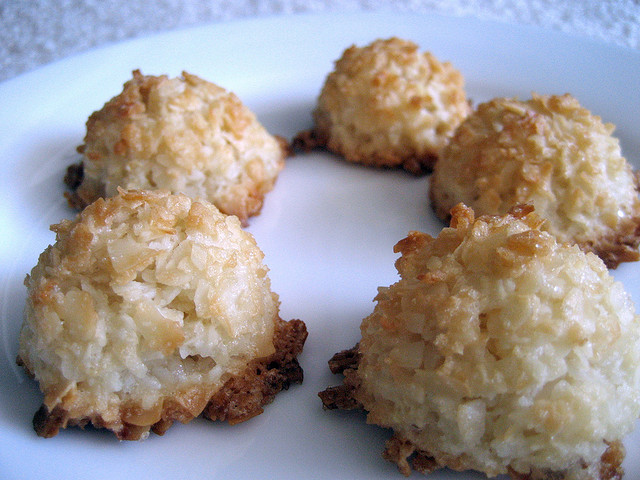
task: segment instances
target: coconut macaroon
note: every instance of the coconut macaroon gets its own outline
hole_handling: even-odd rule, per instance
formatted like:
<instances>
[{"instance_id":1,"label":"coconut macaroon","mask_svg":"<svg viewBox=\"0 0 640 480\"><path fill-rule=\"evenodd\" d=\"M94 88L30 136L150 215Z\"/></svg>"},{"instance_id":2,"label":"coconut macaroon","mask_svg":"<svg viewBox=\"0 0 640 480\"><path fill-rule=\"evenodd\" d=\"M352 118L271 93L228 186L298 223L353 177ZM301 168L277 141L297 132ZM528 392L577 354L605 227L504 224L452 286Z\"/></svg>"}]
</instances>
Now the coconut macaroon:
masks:
<instances>
[{"instance_id":1,"label":"coconut macaroon","mask_svg":"<svg viewBox=\"0 0 640 480\"><path fill-rule=\"evenodd\" d=\"M308 150L315 147L325 147L350 161L378 167L400 167L417 174L430 170L440 151L461 121L468 115L470 108L464 88L464 79L460 72L448 62L441 62L429 52L420 52L418 46L412 42L396 38L377 40L364 47L352 46L345 50L326 79L313 113L314 129L299 133L293 144Z\"/></svg>"},{"instance_id":2,"label":"coconut macaroon","mask_svg":"<svg viewBox=\"0 0 640 480\"><path fill-rule=\"evenodd\" d=\"M306 327L300 320L282 321L279 316L279 299L271 290L267 267L253 237L242 229L237 217L222 214L211 203L164 191L122 191L107 200L100 199L85 208L74 220L52 225L57 241L44 251L25 282L28 293L17 361L37 380L44 395L44 403L33 419L38 435L50 437L69 426L90 424L113 431L119 439L145 439L151 429L160 435L176 420L185 423L203 413L205 417L237 423L258 414L279 390L302 380L302 371L296 359L306 339Z\"/></svg>"},{"instance_id":3,"label":"coconut macaroon","mask_svg":"<svg viewBox=\"0 0 640 480\"><path fill-rule=\"evenodd\" d=\"M272 189L288 152L288 145L283 139L269 134L249 109L232 93L212 83L185 72L178 78L163 76L146 76L135 70L132 79L125 83L123 91L88 118L85 140L78 150L83 154L82 164L71 167L65 180L74 192L66 195L73 207L81 208L101 197L116 195L118 186L127 189L163 189L207 200L216 205L223 213L237 215L245 224L248 217L259 214L266 194Z\"/></svg>"},{"instance_id":4,"label":"coconut macaroon","mask_svg":"<svg viewBox=\"0 0 640 480\"><path fill-rule=\"evenodd\" d=\"M621 262L639 260L638 245L640 241L640 203L637 178L622 154L618 139L612 136L613 125L607 124L584 108L571 95L547 96L534 94L531 100L523 101L513 98L498 98L479 105L461 126L443 152L431 178L430 195L433 207L440 218L447 219L451 208L459 202L469 205L478 214L503 214L516 204L526 203L534 205L537 213L548 220L543 228L562 241L574 243L600 256L608 266L614 268Z\"/></svg>"},{"instance_id":5,"label":"coconut macaroon","mask_svg":"<svg viewBox=\"0 0 640 480\"><path fill-rule=\"evenodd\" d=\"M362 339L353 350L336 355L330 363L333 371L345 373L344 384L319 393L326 408L362 408L368 412L368 422L394 429L384 455L408 475L413 468L424 473L443 467L461 471L471 469L493 476L509 473L513 479L591 480L621 478L624 453L622 438L632 430L640 412L640 318L623 286L614 280L599 257L563 243L540 229L542 220L526 206L516 207L508 215L475 217L472 210L460 204L452 212L452 223L435 238L414 231L394 248L402 255L395 263L401 278L396 284L378 290L374 312L361 322Z\"/></svg>"}]
</instances>

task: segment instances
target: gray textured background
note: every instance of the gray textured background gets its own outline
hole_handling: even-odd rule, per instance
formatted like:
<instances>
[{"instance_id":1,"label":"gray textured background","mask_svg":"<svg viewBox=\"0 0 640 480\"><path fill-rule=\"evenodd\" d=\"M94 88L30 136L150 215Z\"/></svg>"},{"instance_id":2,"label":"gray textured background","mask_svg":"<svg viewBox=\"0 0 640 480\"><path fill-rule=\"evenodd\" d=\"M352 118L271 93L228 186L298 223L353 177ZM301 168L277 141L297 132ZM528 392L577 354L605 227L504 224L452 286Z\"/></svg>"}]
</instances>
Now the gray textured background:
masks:
<instances>
[{"instance_id":1,"label":"gray textured background","mask_svg":"<svg viewBox=\"0 0 640 480\"><path fill-rule=\"evenodd\" d=\"M383 10L403 12L434 13L457 16L473 16L484 19L541 26L636 49L640 49L640 0L408 0L222 0L155 0L149 1L111 0L0 0L0 82L53 61L102 45L173 29L250 17L315 12L345 12Z\"/></svg>"}]
</instances>

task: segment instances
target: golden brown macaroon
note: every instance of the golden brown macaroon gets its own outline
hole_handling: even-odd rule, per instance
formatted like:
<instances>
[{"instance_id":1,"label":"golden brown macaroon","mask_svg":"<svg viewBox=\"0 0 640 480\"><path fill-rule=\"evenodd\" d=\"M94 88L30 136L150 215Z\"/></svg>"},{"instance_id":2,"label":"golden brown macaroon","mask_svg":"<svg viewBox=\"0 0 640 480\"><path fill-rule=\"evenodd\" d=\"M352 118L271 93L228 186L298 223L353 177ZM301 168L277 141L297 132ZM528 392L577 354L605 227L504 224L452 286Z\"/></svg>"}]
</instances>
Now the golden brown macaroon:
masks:
<instances>
[{"instance_id":1,"label":"golden brown macaroon","mask_svg":"<svg viewBox=\"0 0 640 480\"><path fill-rule=\"evenodd\" d=\"M614 280L599 257L563 243L540 229L542 221L528 206L518 206L507 215L474 217L472 210L460 204L452 211L452 223L435 238L415 231L396 245L399 282L379 290L373 313L361 322L361 341L354 349L337 354L330 362L331 371L345 373L344 383L320 393L325 408L365 409L368 422L394 430L383 455L408 476L412 468L423 473L445 467L457 470L478 470L490 477L507 473L515 480L620 480L624 455L622 440L634 427L640 411L640 317L622 285Z\"/></svg>"},{"instance_id":2,"label":"golden brown macaroon","mask_svg":"<svg viewBox=\"0 0 640 480\"><path fill-rule=\"evenodd\" d=\"M205 417L237 423L260 413L278 391L302 380L302 371L296 359L306 339L306 328L301 320L281 321L277 294L272 293L263 255L252 236L242 229L237 217L224 215L211 203L164 191L120 191L116 196L90 204L72 221L67 220L52 226L57 241L44 251L25 282L28 292L17 361L37 380L44 395L43 405L33 418L37 434L49 438L68 426L90 424L113 431L119 439L144 439L151 429L161 435L175 420L185 423L203 413Z\"/></svg>"},{"instance_id":3,"label":"golden brown macaroon","mask_svg":"<svg viewBox=\"0 0 640 480\"><path fill-rule=\"evenodd\" d=\"M464 88L463 75L448 62L441 62L429 52L420 52L418 46L412 42L396 38L378 39L365 47L352 46L345 50L326 79L313 114L314 126L311 131L299 133L293 144L308 150L315 147L324 147L350 161L378 167L401 167L415 174L430 171L438 155L459 123L468 115L470 108Z\"/></svg>"},{"instance_id":4,"label":"golden brown macaroon","mask_svg":"<svg viewBox=\"0 0 640 480\"><path fill-rule=\"evenodd\" d=\"M516 204L525 203L534 205L538 214L548 220L543 228L564 242L577 243L582 249L598 254L610 268L614 268L621 262L639 260L638 245L640 241L640 205L637 177L621 153L619 142L612 134L614 127L592 114L570 95L549 96L535 95L528 102L510 98L498 98L479 105L459 128L448 146L444 150L431 178L430 195L433 207L439 217L446 220L452 207L460 202L467 204L478 214L504 214Z\"/></svg>"},{"instance_id":5,"label":"golden brown macaroon","mask_svg":"<svg viewBox=\"0 0 640 480\"><path fill-rule=\"evenodd\" d=\"M81 208L101 197L115 196L118 187L126 189L163 189L207 200L216 205L223 213L237 215L245 224L248 217L259 214L266 194L272 190L288 152L288 146L284 140L268 133L249 109L232 93L212 83L185 72L178 79L164 76L146 76L135 70L132 79L125 83L123 91L89 117L84 144L78 148L83 155L82 164L71 166L65 180L74 192L66 195L73 207Z\"/></svg>"}]
</instances>

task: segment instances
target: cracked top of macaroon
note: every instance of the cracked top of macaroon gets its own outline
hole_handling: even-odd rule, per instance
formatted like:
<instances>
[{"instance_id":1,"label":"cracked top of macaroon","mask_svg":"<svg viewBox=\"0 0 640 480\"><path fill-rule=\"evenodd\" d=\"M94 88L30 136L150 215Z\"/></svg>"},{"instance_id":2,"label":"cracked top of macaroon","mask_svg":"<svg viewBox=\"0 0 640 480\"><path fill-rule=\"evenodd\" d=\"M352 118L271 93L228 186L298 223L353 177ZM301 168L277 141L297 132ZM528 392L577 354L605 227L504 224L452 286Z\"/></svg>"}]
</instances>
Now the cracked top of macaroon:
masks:
<instances>
[{"instance_id":1,"label":"cracked top of macaroon","mask_svg":"<svg viewBox=\"0 0 640 480\"><path fill-rule=\"evenodd\" d=\"M326 79L313 114L315 124L313 130L299 134L299 143L311 147L325 147L350 161L378 167L403 167L414 174L430 170L441 149L471 109L465 95L463 75L448 62L442 62L429 52L421 52L414 42L395 38L379 39L363 47L353 46L345 50Z\"/></svg>"},{"instance_id":2,"label":"cracked top of macaroon","mask_svg":"<svg viewBox=\"0 0 640 480\"><path fill-rule=\"evenodd\" d=\"M91 422L125 437L126 424L148 429L163 418L167 409L182 410L189 419L199 415L213 394L232 376L242 372L251 360L274 354L274 327L279 320L277 295L272 292L262 253L252 236L242 229L237 217L224 215L212 204L164 191L131 191L120 191L116 196L89 204L73 221L66 220L52 227L57 240L44 251L25 281L28 297L20 336L19 361L40 384L47 413L60 412L70 424Z\"/></svg>"},{"instance_id":3,"label":"cracked top of macaroon","mask_svg":"<svg viewBox=\"0 0 640 480\"><path fill-rule=\"evenodd\" d=\"M435 238L415 231L397 244L399 282L379 289L373 313L362 321L357 367L345 371L356 401L368 412L368 422L394 429L395 441L411 447L438 467L479 470L490 476L511 472L515 478L526 478L530 472L557 472L551 478L594 479L586 471L598 465L609 445L617 443L634 428L640 411L640 317L622 285L614 280L599 257L558 241L540 228L542 221L528 206L519 206L506 215L474 217L472 210L460 204L453 211L452 224Z\"/></svg>"},{"instance_id":4,"label":"cracked top of macaroon","mask_svg":"<svg viewBox=\"0 0 640 480\"><path fill-rule=\"evenodd\" d=\"M449 144L443 151L432 176L430 194L433 206L439 217L447 219L451 208L460 202L472 207L477 214L504 214L516 204L527 203L534 205L538 214L548 220L544 227L561 241L579 244L584 249L596 253L612 268L621 262L638 260L638 245L640 241L640 202L636 175L622 154L618 139L612 136L613 125L607 124L584 108L569 94L559 96L534 94L530 100L524 101L513 98L497 98L481 104L460 126Z\"/></svg>"},{"instance_id":5,"label":"cracked top of macaroon","mask_svg":"<svg viewBox=\"0 0 640 480\"><path fill-rule=\"evenodd\" d=\"M78 148L83 155L81 176L71 187L76 190L69 198L73 205L83 207L100 197L116 195L118 186L125 189L163 189L211 201L224 213L237 215L243 222L260 212L265 194L272 190L289 148L285 141L268 133L255 116L232 92L186 72L177 78L143 75L136 70L121 92L88 118L84 144Z\"/></svg>"}]
</instances>

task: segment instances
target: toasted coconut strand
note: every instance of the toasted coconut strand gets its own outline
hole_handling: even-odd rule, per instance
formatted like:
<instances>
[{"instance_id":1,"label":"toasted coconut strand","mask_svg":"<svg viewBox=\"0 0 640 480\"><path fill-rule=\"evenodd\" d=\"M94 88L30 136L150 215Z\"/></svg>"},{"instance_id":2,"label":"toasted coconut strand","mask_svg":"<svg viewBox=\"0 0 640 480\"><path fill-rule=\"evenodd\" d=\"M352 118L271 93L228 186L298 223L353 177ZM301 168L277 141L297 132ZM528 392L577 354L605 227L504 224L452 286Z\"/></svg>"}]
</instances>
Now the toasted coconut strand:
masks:
<instances>
[{"instance_id":1,"label":"toasted coconut strand","mask_svg":"<svg viewBox=\"0 0 640 480\"><path fill-rule=\"evenodd\" d=\"M412 443L399 437L395 434L386 444L382 455L384 459L394 463L398 466L399 471L406 476L410 476L412 468L421 473L426 474L430 473L442 467L431 457L424 452L417 450ZM415 454L410 465L409 458Z\"/></svg>"},{"instance_id":2,"label":"toasted coconut strand","mask_svg":"<svg viewBox=\"0 0 640 480\"><path fill-rule=\"evenodd\" d=\"M210 398L204 410L204 416L212 420L222 420L234 424L242 422L262 413L262 407L270 403L278 392L289 387L292 383L302 383L303 373L296 357L301 353L307 336L307 331L304 322L297 320L286 321L278 320L274 336L275 353L265 358L253 360L244 372L228 380L221 389ZM47 438L55 436L61 428L72 426L83 427L90 424L97 428L105 428L113 431L119 440L139 440L148 436L149 426L138 426L123 420L107 423L98 414L81 418L70 418L68 410L58 407L49 412L46 406L42 405L35 415L33 421L34 428L39 436ZM187 423L199 415L204 402L197 400L192 392L179 399L169 399L164 402L160 413L161 419L150 426L154 433L161 435L176 421ZM131 416L131 408L121 410L121 417Z\"/></svg>"},{"instance_id":3,"label":"toasted coconut strand","mask_svg":"<svg viewBox=\"0 0 640 480\"><path fill-rule=\"evenodd\" d=\"M353 348L336 353L329 361L329 367L332 373L337 374L344 374L345 378L343 384L335 387L330 387L323 391L318 393L318 395L322 401L324 410L330 410L337 409L346 410L363 409L362 403L355 399L354 394L357 384L356 376L354 375L361 357L358 348L358 343Z\"/></svg>"},{"instance_id":4,"label":"toasted coconut strand","mask_svg":"<svg viewBox=\"0 0 640 480\"><path fill-rule=\"evenodd\" d=\"M67 169L66 173L64 177L64 182L71 190L75 191L79 186L82 182L84 174L84 167L83 162L78 162L80 163L70 165Z\"/></svg>"},{"instance_id":5,"label":"toasted coconut strand","mask_svg":"<svg viewBox=\"0 0 640 480\"><path fill-rule=\"evenodd\" d=\"M280 146L280 148L283 153L283 157L285 158L293 156L294 152L293 151L293 146L285 137L278 135L273 135L274 138Z\"/></svg>"},{"instance_id":6,"label":"toasted coconut strand","mask_svg":"<svg viewBox=\"0 0 640 480\"><path fill-rule=\"evenodd\" d=\"M386 444L386 447L383 453L383 457L384 459L397 464L399 470L403 475L408 476L411 474L411 467L407 459L415 452L415 447L409 442L401 440L397 436L393 436Z\"/></svg>"},{"instance_id":7,"label":"toasted coconut strand","mask_svg":"<svg viewBox=\"0 0 640 480\"><path fill-rule=\"evenodd\" d=\"M626 454L626 450L621 441L608 443L608 448L603 454L600 460L599 471L601 480L622 480L625 472L621 466Z\"/></svg>"},{"instance_id":8,"label":"toasted coconut strand","mask_svg":"<svg viewBox=\"0 0 640 480\"><path fill-rule=\"evenodd\" d=\"M347 383L334 387L330 387L323 391L318 393L318 395L322 401L324 410L333 410L337 409L344 410L362 410L363 408L362 404L355 399L354 396L355 386Z\"/></svg>"},{"instance_id":9,"label":"toasted coconut strand","mask_svg":"<svg viewBox=\"0 0 640 480\"><path fill-rule=\"evenodd\" d=\"M66 428L67 424L67 412L61 408L57 407L52 411L50 413L44 403L35 414L33 420L33 426L38 435L45 438L51 438L58 434L60 428Z\"/></svg>"},{"instance_id":10,"label":"toasted coconut strand","mask_svg":"<svg viewBox=\"0 0 640 480\"><path fill-rule=\"evenodd\" d=\"M601 238L596 242L583 243L578 245L584 250L592 252L601 258L607 267L614 270L620 263L629 262L634 262L640 260L640 253L637 248L640 244L640 216L634 222L627 225L627 231L623 231L618 235L613 235Z\"/></svg>"},{"instance_id":11,"label":"toasted coconut strand","mask_svg":"<svg viewBox=\"0 0 640 480\"><path fill-rule=\"evenodd\" d=\"M138 440L148 437L149 427L135 425L124 422L119 422L117 431L113 424L105 422L100 415L94 415L77 419L69 417L69 411L57 406L50 413L44 403L33 417L33 425L34 429L39 436L45 438L50 438L56 436L61 428L64 429L68 427L79 427L83 428L87 425L91 424L96 428L104 428L113 430L119 440Z\"/></svg>"},{"instance_id":12,"label":"toasted coconut strand","mask_svg":"<svg viewBox=\"0 0 640 480\"><path fill-rule=\"evenodd\" d=\"M76 193L83 180L84 174L84 165L82 161L76 164L73 164L68 167L64 177L64 183L70 190L70 192L63 192L70 208L78 210L84 209L89 204Z\"/></svg>"},{"instance_id":13,"label":"toasted coconut strand","mask_svg":"<svg viewBox=\"0 0 640 480\"><path fill-rule=\"evenodd\" d=\"M323 147L326 143L326 138L320 138L317 131L313 129L302 131L295 136L291 143L291 147L294 152L297 151L309 152L317 148Z\"/></svg>"},{"instance_id":14,"label":"toasted coconut strand","mask_svg":"<svg viewBox=\"0 0 640 480\"><path fill-rule=\"evenodd\" d=\"M356 369L360 360L360 354L358 350L358 343L353 348L336 353L329 361L329 368L333 374L343 373L347 369Z\"/></svg>"},{"instance_id":15,"label":"toasted coconut strand","mask_svg":"<svg viewBox=\"0 0 640 480\"><path fill-rule=\"evenodd\" d=\"M438 156L435 154L428 154L423 156L411 158L404 161L402 165L403 169L412 174L419 176L425 175L432 172L433 166L437 160Z\"/></svg>"},{"instance_id":16,"label":"toasted coconut strand","mask_svg":"<svg viewBox=\"0 0 640 480\"><path fill-rule=\"evenodd\" d=\"M303 372L296 358L301 352L308 333L305 324L299 320L293 320L286 322L280 320L276 325L276 330L274 336L275 353L268 357L251 361L245 372L228 380L222 388L210 400L204 411L204 416L212 420L228 421L232 425L245 421L263 412L262 407L270 403L278 392L289 387L293 383L301 383L303 379Z\"/></svg>"}]
</instances>

